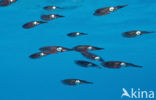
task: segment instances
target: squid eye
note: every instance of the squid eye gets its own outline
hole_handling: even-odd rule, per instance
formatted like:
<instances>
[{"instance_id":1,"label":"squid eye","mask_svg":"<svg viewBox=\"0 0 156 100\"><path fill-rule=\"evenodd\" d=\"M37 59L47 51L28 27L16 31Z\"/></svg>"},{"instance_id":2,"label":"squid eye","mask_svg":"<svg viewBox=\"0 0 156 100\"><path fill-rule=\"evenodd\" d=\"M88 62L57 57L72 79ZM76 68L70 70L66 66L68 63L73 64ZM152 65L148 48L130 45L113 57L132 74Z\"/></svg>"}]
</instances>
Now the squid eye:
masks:
<instances>
[{"instance_id":1,"label":"squid eye","mask_svg":"<svg viewBox=\"0 0 156 100\"><path fill-rule=\"evenodd\" d=\"M90 63L89 62L88 66L92 66L94 64Z\"/></svg>"},{"instance_id":2,"label":"squid eye","mask_svg":"<svg viewBox=\"0 0 156 100\"><path fill-rule=\"evenodd\" d=\"M55 18L55 15L53 14L50 16L53 18Z\"/></svg>"},{"instance_id":3,"label":"squid eye","mask_svg":"<svg viewBox=\"0 0 156 100\"><path fill-rule=\"evenodd\" d=\"M136 31L136 35L141 35L141 31Z\"/></svg>"},{"instance_id":4,"label":"squid eye","mask_svg":"<svg viewBox=\"0 0 156 100\"><path fill-rule=\"evenodd\" d=\"M45 53L40 53L41 56L45 56Z\"/></svg>"},{"instance_id":5,"label":"squid eye","mask_svg":"<svg viewBox=\"0 0 156 100\"><path fill-rule=\"evenodd\" d=\"M94 48L90 46L89 45L88 50L92 50Z\"/></svg>"},{"instance_id":6,"label":"squid eye","mask_svg":"<svg viewBox=\"0 0 156 100\"><path fill-rule=\"evenodd\" d=\"M76 80L75 82L76 84L80 84L80 80Z\"/></svg>"},{"instance_id":7,"label":"squid eye","mask_svg":"<svg viewBox=\"0 0 156 100\"><path fill-rule=\"evenodd\" d=\"M34 25L38 25L40 23L36 21L33 22Z\"/></svg>"},{"instance_id":8,"label":"squid eye","mask_svg":"<svg viewBox=\"0 0 156 100\"><path fill-rule=\"evenodd\" d=\"M10 0L10 2L14 2L14 0Z\"/></svg>"},{"instance_id":9,"label":"squid eye","mask_svg":"<svg viewBox=\"0 0 156 100\"><path fill-rule=\"evenodd\" d=\"M114 7L110 7L109 10L110 11L114 11L115 8Z\"/></svg>"},{"instance_id":10,"label":"squid eye","mask_svg":"<svg viewBox=\"0 0 156 100\"><path fill-rule=\"evenodd\" d=\"M52 9L56 9L56 6L53 6Z\"/></svg>"},{"instance_id":11,"label":"squid eye","mask_svg":"<svg viewBox=\"0 0 156 100\"><path fill-rule=\"evenodd\" d=\"M80 35L79 31L78 33L77 31L76 35Z\"/></svg>"},{"instance_id":12,"label":"squid eye","mask_svg":"<svg viewBox=\"0 0 156 100\"><path fill-rule=\"evenodd\" d=\"M98 56L97 56L93 59L98 60L101 58Z\"/></svg>"},{"instance_id":13,"label":"squid eye","mask_svg":"<svg viewBox=\"0 0 156 100\"><path fill-rule=\"evenodd\" d=\"M126 66L126 63L123 62L119 64L122 66Z\"/></svg>"},{"instance_id":14,"label":"squid eye","mask_svg":"<svg viewBox=\"0 0 156 100\"><path fill-rule=\"evenodd\" d=\"M57 50L57 51L61 52L62 51L62 47L58 47Z\"/></svg>"}]
</instances>

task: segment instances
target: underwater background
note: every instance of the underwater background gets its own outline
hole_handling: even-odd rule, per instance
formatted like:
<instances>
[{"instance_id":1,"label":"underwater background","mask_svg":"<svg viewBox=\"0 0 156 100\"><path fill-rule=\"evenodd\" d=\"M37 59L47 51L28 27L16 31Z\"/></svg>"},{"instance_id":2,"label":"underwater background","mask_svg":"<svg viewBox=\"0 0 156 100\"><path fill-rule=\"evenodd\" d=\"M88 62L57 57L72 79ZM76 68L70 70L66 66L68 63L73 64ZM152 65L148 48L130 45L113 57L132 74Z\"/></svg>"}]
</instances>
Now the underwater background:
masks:
<instances>
[{"instance_id":1,"label":"underwater background","mask_svg":"<svg viewBox=\"0 0 156 100\"><path fill-rule=\"evenodd\" d=\"M0 100L121 100L122 88L126 88L128 90L132 88L144 90L148 91L156 89L156 71L156 33L139 36L135 38L124 38L121 34L127 31L135 30L156 31L156 0L18 0L17 2L7 7L0 7L0 34L1 32L0 41ZM94 51L93 53L101 56L106 61L123 61L132 63L143 66L143 68L138 68L130 67L118 69L112 69L104 68L100 69L88 68L83 68L78 66L73 62L76 60L85 60L89 61L77 52L66 52L47 56L40 59L30 59L29 55L36 52L38 48L45 46L57 46L55 45L71 48L77 45L91 45L105 48L104 50ZM44 14L50 14L53 13L63 15L66 17L54 20L40 26L27 30L23 29L22 25L29 21L40 20L40 16ZM125 5L128 4L128 6L110 14L105 16L93 16L94 11L99 8L122 5ZM93 82L94 84L89 85L85 84L76 86L67 86L61 83L61 80L66 79L70 79L72 78L77 78ZM44 11L43 6L54 5L67 8L67 9L51 11ZM88 35L74 38L67 37L66 34L72 32L81 32L88 33ZM100 62L95 61L93 62L100 65ZM122 99L128 100L128 98L124 98Z\"/></svg>"}]
</instances>

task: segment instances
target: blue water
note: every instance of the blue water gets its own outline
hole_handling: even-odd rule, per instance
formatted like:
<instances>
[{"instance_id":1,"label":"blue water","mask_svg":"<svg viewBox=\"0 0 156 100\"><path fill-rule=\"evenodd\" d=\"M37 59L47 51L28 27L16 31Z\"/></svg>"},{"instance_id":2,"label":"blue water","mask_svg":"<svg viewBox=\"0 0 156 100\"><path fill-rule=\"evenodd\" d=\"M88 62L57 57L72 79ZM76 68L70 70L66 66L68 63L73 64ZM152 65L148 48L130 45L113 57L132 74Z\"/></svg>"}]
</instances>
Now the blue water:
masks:
<instances>
[{"instance_id":1,"label":"blue water","mask_svg":"<svg viewBox=\"0 0 156 100\"><path fill-rule=\"evenodd\" d=\"M0 34L1 32L0 41L0 100L121 100L122 88L130 89L131 88L139 88L146 91L155 90L156 86L156 69L155 65L156 59L156 34L151 34L139 36L131 39L122 37L122 33L126 31L137 30L156 31L156 8L155 10L156 0L20 0L10 6L0 8ZM30 54L38 52L38 48L45 46L57 46L57 45L71 48L77 45L92 45L106 48L103 50L92 52L103 57L105 61L124 61L133 63L138 65L145 66L142 68L135 68L131 67L118 69L108 69L103 67L102 70L91 68L86 69L78 66L74 63L74 60L88 60L77 52L66 52L54 55L52 55L39 59L34 60L29 58ZM49 14L54 13L66 16L65 17L51 21L46 24L38 26L32 29L27 30L22 28L22 25L29 21L40 20L40 15L45 14ZM98 8L113 6L123 5L127 4L130 5L106 16L93 16L94 11ZM76 78L94 82L94 84L90 85L85 84L73 87L62 84L61 80L70 78ZM67 9L51 12L43 10L42 8L48 5L56 5L62 7L67 7ZM66 37L66 34L72 32L84 32L90 34L87 36L83 36L75 38ZM101 64L95 61L94 63ZM123 99L128 100L128 98Z\"/></svg>"}]
</instances>

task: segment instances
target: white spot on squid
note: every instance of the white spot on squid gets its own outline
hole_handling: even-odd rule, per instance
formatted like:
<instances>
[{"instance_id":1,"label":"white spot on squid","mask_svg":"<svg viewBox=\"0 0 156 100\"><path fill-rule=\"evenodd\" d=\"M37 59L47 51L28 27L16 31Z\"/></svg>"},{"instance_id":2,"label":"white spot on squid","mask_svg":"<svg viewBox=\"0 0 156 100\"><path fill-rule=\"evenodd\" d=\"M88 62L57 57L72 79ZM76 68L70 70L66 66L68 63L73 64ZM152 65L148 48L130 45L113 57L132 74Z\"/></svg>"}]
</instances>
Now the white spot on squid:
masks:
<instances>
[{"instance_id":1,"label":"white spot on squid","mask_svg":"<svg viewBox=\"0 0 156 100\"><path fill-rule=\"evenodd\" d=\"M126 66L126 63L123 62L119 65L123 66Z\"/></svg>"},{"instance_id":2,"label":"white spot on squid","mask_svg":"<svg viewBox=\"0 0 156 100\"><path fill-rule=\"evenodd\" d=\"M88 50L92 50L93 48L94 47L90 46L89 45Z\"/></svg>"},{"instance_id":3,"label":"white spot on squid","mask_svg":"<svg viewBox=\"0 0 156 100\"><path fill-rule=\"evenodd\" d=\"M56 6L53 6L52 9L56 9Z\"/></svg>"},{"instance_id":4,"label":"white spot on squid","mask_svg":"<svg viewBox=\"0 0 156 100\"><path fill-rule=\"evenodd\" d=\"M114 11L115 8L113 7L109 7L109 11L112 11L110 12Z\"/></svg>"},{"instance_id":5,"label":"white spot on squid","mask_svg":"<svg viewBox=\"0 0 156 100\"><path fill-rule=\"evenodd\" d=\"M55 15L53 14L50 16L53 18L55 18Z\"/></svg>"},{"instance_id":6,"label":"white spot on squid","mask_svg":"<svg viewBox=\"0 0 156 100\"><path fill-rule=\"evenodd\" d=\"M58 47L57 50L59 52L63 51L62 50L62 47Z\"/></svg>"},{"instance_id":7,"label":"white spot on squid","mask_svg":"<svg viewBox=\"0 0 156 100\"><path fill-rule=\"evenodd\" d=\"M136 35L141 35L141 31L136 31Z\"/></svg>"},{"instance_id":8,"label":"white spot on squid","mask_svg":"<svg viewBox=\"0 0 156 100\"><path fill-rule=\"evenodd\" d=\"M40 53L41 56L44 56L46 54L44 53Z\"/></svg>"},{"instance_id":9,"label":"white spot on squid","mask_svg":"<svg viewBox=\"0 0 156 100\"><path fill-rule=\"evenodd\" d=\"M93 59L98 60L101 58L98 56L97 56Z\"/></svg>"},{"instance_id":10,"label":"white spot on squid","mask_svg":"<svg viewBox=\"0 0 156 100\"><path fill-rule=\"evenodd\" d=\"M39 25L40 23L36 21L34 21L33 24L35 25Z\"/></svg>"},{"instance_id":11,"label":"white spot on squid","mask_svg":"<svg viewBox=\"0 0 156 100\"><path fill-rule=\"evenodd\" d=\"M76 84L80 84L81 83L80 80L76 80L75 82Z\"/></svg>"},{"instance_id":12,"label":"white spot on squid","mask_svg":"<svg viewBox=\"0 0 156 100\"><path fill-rule=\"evenodd\" d=\"M10 2L14 2L14 0L10 0Z\"/></svg>"},{"instance_id":13,"label":"white spot on squid","mask_svg":"<svg viewBox=\"0 0 156 100\"><path fill-rule=\"evenodd\" d=\"M77 31L76 35L80 35L79 31L78 33Z\"/></svg>"}]
</instances>

